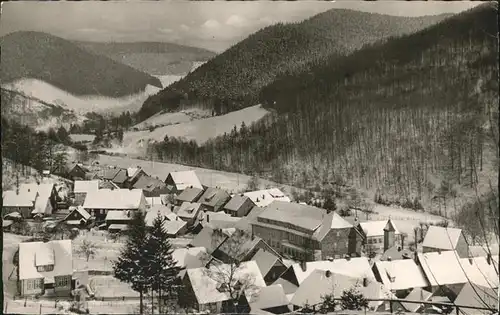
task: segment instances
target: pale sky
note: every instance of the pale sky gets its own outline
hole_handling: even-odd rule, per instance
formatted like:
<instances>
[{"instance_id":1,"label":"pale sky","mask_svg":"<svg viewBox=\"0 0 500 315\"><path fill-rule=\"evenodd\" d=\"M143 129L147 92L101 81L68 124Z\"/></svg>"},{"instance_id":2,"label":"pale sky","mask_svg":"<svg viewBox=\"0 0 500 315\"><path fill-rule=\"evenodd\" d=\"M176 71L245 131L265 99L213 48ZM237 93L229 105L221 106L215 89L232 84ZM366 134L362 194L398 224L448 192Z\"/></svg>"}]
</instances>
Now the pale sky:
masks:
<instances>
[{"instance_id":1,"label":"pale sky","mask_svg":"<svg viewBox=\"0 0 500 315\"><path fill-rule=\"evenodd\" d=\"M410 16L435 15L445 13L457 13L482 3L477 1L369 1L343 1L335 2L319 1L272 2L264 1L236 1L232 2L220 1L133 1L103 2L99 1L63 2L3 2L0 23L0 36L16 31L41 31L68 39L95 41L112 41L119 42L152 41L171 42L205 48L219 52L224 50L250 34L266 26L279 22L287 22L300 21L321 12L334 8L342 8L393 15Z\"/></svg>"}]
</instances>

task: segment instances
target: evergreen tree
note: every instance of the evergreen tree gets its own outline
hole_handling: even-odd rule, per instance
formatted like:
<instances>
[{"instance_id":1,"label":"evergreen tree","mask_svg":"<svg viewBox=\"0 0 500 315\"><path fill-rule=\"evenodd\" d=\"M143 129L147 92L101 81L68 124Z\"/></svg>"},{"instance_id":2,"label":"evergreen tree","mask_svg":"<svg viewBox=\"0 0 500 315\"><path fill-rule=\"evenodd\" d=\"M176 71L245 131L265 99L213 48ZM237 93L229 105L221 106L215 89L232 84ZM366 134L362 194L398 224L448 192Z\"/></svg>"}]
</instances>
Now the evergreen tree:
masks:
<instances>
[{"instance_id":1,"label":"evergreen tree","mask_svg":"<svg viewBox=\"0 0 500 315\"><path fill-rule=\"evenodd\" d=\"M61 143L70 143L71 141L69 134L66 129L62 126L58 128L57 133L57 137Z\"/></svg>"},{"instance_id":2,"label":"evergreen tree","mask_svg":"<svg viewBox=\"0 0 500 315\"><path fill-rule=\"evenodd\" d=\"M140 211L135 211L133 217L128 226L127 239L125 246L117 260L113 266L114 274L115 278L132 285L132 289L139 293L140 297L140 314L143 314L144 307L143 302L143 296L151 284L151 279L148 272L150 269L150 260L153 254L146 246L147 240L147 232L145 222L145 214Z\"/></svg>"},{"instance_id":3,"label":"evergreen tree","mask_svg":"<svg viewBox=\"0 0 500 315\"><path fill-rule=\"evenodd\" d=\"M171 297L175 290L176 292L178 275L182 268L177 266L177 262L172 258L173 249L169 241L169 238L163 226L164 223L167 219L159 214L154 220L152 229L147 241L146 247L152 254L149 263L148 276L151 280L150 284L151 284L152 291L156 291L158 295L159 305L159 312L161 315L161 307L164 297Z\"/></svg>"}]
</instances>

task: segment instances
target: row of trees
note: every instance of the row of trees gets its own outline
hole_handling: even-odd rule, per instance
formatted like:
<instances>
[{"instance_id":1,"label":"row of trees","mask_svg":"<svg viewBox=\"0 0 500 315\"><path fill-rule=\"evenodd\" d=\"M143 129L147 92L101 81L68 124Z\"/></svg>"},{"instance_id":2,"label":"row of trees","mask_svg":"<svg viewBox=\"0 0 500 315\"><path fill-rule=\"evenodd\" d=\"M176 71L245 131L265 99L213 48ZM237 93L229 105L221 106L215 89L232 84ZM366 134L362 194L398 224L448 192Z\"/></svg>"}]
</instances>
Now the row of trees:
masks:
<instances>
[{"instance_id":1,"label":"row of trees","mask_svg":"<svg viewBox=\"0 0 500 315\"><path fill-rule=\"evenodd\" d=\"M140 295L140 314L143 314L143 298L145 293L150 292L153 300L156 292L159 302L159 314L162 314L162 304L167 299L171 299L177 296L180 286L178 274L181 270L172 256L173 251L166 232L163 226L163 222L167 219L159 215L154 219L152 229L148 231L145 224L145 216L141 211L137 211L129 224L129 229L127 233L127 241L118 259L114 264L114 276L121 281L126 282L131 284L133 290L137 291Z\"/></svg>"}]
</instances>

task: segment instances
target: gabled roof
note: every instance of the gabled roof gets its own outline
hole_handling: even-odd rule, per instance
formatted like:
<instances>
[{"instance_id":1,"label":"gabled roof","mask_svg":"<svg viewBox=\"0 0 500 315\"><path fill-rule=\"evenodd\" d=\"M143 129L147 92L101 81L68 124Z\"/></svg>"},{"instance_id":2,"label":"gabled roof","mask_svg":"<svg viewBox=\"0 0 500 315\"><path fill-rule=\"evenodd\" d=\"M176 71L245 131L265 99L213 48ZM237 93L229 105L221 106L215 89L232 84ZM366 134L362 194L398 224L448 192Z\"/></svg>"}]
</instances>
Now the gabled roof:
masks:
<instances>
[{"instance_id":1,"label":"gabled roof","mask_svg":"<svg viewBox=\"0 0 500 315\"><path fill-rule=\"evenodd\" d=\"M252 202L253 206L255 206L255 205L251 200L249 197L242 195L234 195L224 207L224 209L226 209L230 211L238 211L245 203L246 202Z\"/></svg>"},{"instance_id":2,"label":"gabled roof","mask_svg":"<svg viewBox=\"0 0 500 315\"><path fill-rule=\"evenodd\" d=\"M109 180L99 180L99 189L109 189L107 190L116 189L120 189L120 187L116 185L116 184Z\"/></svg>"},{"instance_id":3,"label":"gabled roof","mask_svg":"<svg viewBox=\"0 0 500 315\"><path fill-rule=\"evenodd\" d=\"M424 273L414 260L410 259L404 259L406 260L384 261L375 262L375 267L378 271L383 284L390 290L403 290L421 287L427 287L429 284Z\"/></svg>"},{"instance_id":4,"label":"gabled roof","mask_svg":"<svg viewBox=\"0 0 500 315\"><path fill-rule=\"evenodd\" d=\"M454 302L457 305L473 307L488 307L494 310L497 306L497 292L491 288L478 285L474 284L466 283L458 295ZM485 311L474 310L474 313L480 313L491 314L491 312Z\"/></svg>"},{"instance_id":5,"label":"gabled roof","mask_svg":"<svg viewBox=\"0 0 500 315\"><path fill-rule=\"evenodd\" d=\"M216 250L213 254L215 258L217 253L218 251L226 255L230 258L240 261L246 257L257 245L262 239L258 237L250 235L241 231L239 231L234 233L223 241Z\"/></svg>"},{"instance_id":6,"label":"gabled roof","mask_svg":"<svg viewBox=\"0 0 500 315\"><path fill-rule=\"evenodd\" d=\"M36 192L34 192L27 194L21 194L21 192L18 196L15 191L4 191L2 195L3 195L2 201L3 203L3 207L33 207L34 205L35 197L33 196L36 196Z\"/></svg>"},{"instance_id":7,"label":"gabled roof","mask_svg":"<svg viewBox=\"0 0 500 315\"><path fill-rule=\"evenodd\" d=\"M276 284L265 287L260 288L254 293L249 302L252 311L255 309L263 310L283 306L288 306L289 302L283 288L280 284Z\"/></svg>"},{"instance_id":8,"label":"gabled roof","mask_svg":"<svg viewBox=\"0 0 500 315\"><path fill-rule=\"evenodd\" d=\"M65 222L69 216L74 212L76 212L80 214L85 220L88 220L91 216L91 214L86 211L83 207L79 206L78 207L74 207L70 212L66 217L64 220Z\"/></svg>"},{"instance_id":9,"label":"gabled roof","mask_svg":"<svg viewBox=\"0 0 500 315\"><path fill-rule=\"evenodd\" d=\"M83 207L86 209L127 209L131 210L139 208L141 204L143 196L144 196L142 190L138 189L118 189L112 190L102 189L95 192L93 192L87 195Z\"/></svg>"},{"instance_id":10,"label":"gabled roof","mask_svg":"<svg viewBox=\"0 0 500 315\"><path fill-rule=\"evenodd\" d=\"M432 292L430 292L421 288L414 288L409 294L409 295L404 298L405 300L416 301L428 301L432 296ZM401 302L402 306L407 310L405 311L416 313L419 308L423 306L423 304L409 303Z\"/></svg>"},{"instance_id":11,"label":"gabled roof","mask_svg":"<svg viewBox=\"0 0 500 315\"><path fill-rule=\"evenodd\" d=\"M156 189L162 189L166 187L166 184L162 181L158 179L148 175L145 175L140 177L137 181L132 187L138 189L142 189L146 191L153 191Z\"/></svg>"},{"instance_id":12,"label":"gabled roof","mask_svg":"<svg viewBox=\"0 0 500 315\"><path fill-rule=\"evenodd\" d=\"M198 201L200 203L207 206L214 206L220 202L224 200L224 201L230 199L230 195L224 190L217 188L208 187Z\"/></svg>"},{"instance_id":13,"label":"gabled roof","mask_svg":"<svg viewBox=\"0 0 500 315\"><path fill-rule=\"evenodd\" d=\"M70 275L73 273L72 254L72 245L71 240L58 240L45 243L43 242L28 242L19 244L19 280L42 278L52 279L56 276ZM38 272L36 266L38 264L50 264L54 263L54 267L53 271L45 272Z\"/></svg>"},{"instance_id":14,"label":"gabled roof","mask_svg":"<svg viewBox=\"0 0 500 315\"><path fill-rule=\"evenodd\" d=\"M168 206L160 204L156 204L158 205L154 205L149 209L147 211L145 217L146 226L151 227L153 226L153 222L155 218L159 215L158 214L164 217L166 217L170 216L170 219L176 219L177 215L170 210L172 209ZM173 213L174 217L171 216Z\"/></svg>"},{"instance_id":15,"label":"gabled roof","mask_svg":"<svg viewBox=\"0 0 500 315\"><path fill-rule=\"evenodd\" d=\"M138 173L141 169L142 168L134 167L136 168L131 167L126 169L127 173L127 177L131 178L138 174Z\"/></svg>"},{"instance_id":16,"label":"gabled roof","mask_svg":"<svg viewBox=\"0 0 500 315\"><path fill-rule=\"evenodd\" d=\"M203 304L220 302L230 300L231 298L228 292L220 292L218 288L222 282L215 279L219 279L229 272L229 265L220 264L216 266L212 266L208 269L204 267L200 268L188 269L187 273L196 298L199 304ZM245 292L247 300L251 300L251 297L257 293L259 287L266 287L265 282L258 268L257 264L253 261L248 261L240 264L236 270L233 279L236 281L240 280L241 282L252 284Z\"/></svg>"},{"instance_id":17,"label":"gabled roof","mask_svg":"<svg viewBox=\"0 0 500 315\"><path fill-rule=\"evenodd\" d=\"M127 171L124 169L119 169L117 174L116 175L112 180L113 182L118 184L122 184L127 181L128 177L127 176Z\"/></svg>"},{"instance_id":18,"label":"gabled roof","mask_svg":"<svg viewBox=\"0 0 500 315\"><path fill-rule=\"evenodd\" d=\"M103 177L103 179L109 180L111 181L117 176L121 169L117 168L113 169L106 169L102 177Z\"/></svg>"},{"instance_id":19,"label":"gabled roof","mask_svg":"<svg viewBox=\"0 0 500 315\"><path fill-rule=\"evenodd\" d=\"M282 191L277 188L273 188L269 189L261 190L249 192L244 193L244 195L250 198L256 205L260 207L264 207L268 205L272 202L276 200L286 202L291 202L290 198L285 195Z\"/></svg>"},{"instance_id":20,"label":"gabled roof","mask_svg":"<svg viewBox=\"0 0 500 315\"><path fill-rule=\"evenodd\" d=\"M202 214L201 222L202 226L209 226L213 228L218 228L222 229L231 228L235 228L236 224L242 219L238 217L233 217L223 212L217 212L207 211Z\"/></svg>"},{"instance_id":21,"label":"gabled roof","mask_svg":"<svg viewBox=\"0 0 500 315\"><path fill-rule=\"evenodd\" d=\"M407 248L401 249L401 245L399 244L395 244L394 246L390 248L386 251L383 254L380 258L381 261L385 261L390 259L392 260L396 260L405 259L406 255L408 257L406 259L410 259L414 258L414 253L410 250Z\"/></svg>"},{"instance_id":22,"label":"gabled roof","mask_svg":"<svg viewBox=\"0 0 500 315\"><path fill-rule=\"evenodd\" d=\"M297 291L298 287L298 286L289 281L285 279L280 277L273 283L273 285L277 285L278 284L282 286L286 295L289 296L293 297L293 294Z\"/></svg>"},{"instance_id":23,"label":"gabled roof","mask_svg":"<svg viewBox=\"0 0 500 315\"><path fill-rule=\"evenodd\" d=\"M247 215L247 216L242 217L235 225L236 230L237 229L246 231L251 232L252 228L251 224L255 222L256 222L258 216L264 211L265 211L265 208L254 206Z\"/></svg>"},{"instance_id":24,"label":"gabled roof","mask_svg":"<svg viewBox=\"0 0 500 315\"><path fill-rule=\"evenodd\" d=\"M186 269L198 268L204 266L204 262L202 260L203 256L207 254L206 247L192 247L190 248L179 248L174 250L172 254L172 258L177 262L177 266L182 267L186 267Z\"/></svg>"},{"instance_id":25,"label":"gabled roof","mask_svg":"<svg viewBox=\"0 0 500 315\"><path fill-rule=\"evenodd\" d=\"M199 213L201 205L200 203L196 203L184 202L183 203L180 207L177 212L177 215L182 218L189 218L187 219L195 218Z\"/></svg>"},{"instance_id":26,"label":"gabled roof","mask_svg":"<svg viewBox=\"0 0 500 315\"><path fill-rule=\"evenodd\" d=\"M99 190L99 181L97 180L83 181L78 180L74 182L74 190L73 188L74 193L84 193L95 192Z\"/></svg>"},{"instance_id":27,"label":"gabled roof","mask_svg":"<svg viewBox=\"0 0 500 315\"><path fill-rule=\"evenodd\" d=\"M436 226L430 226L426 233L422 246L436 249L447 250L455 250L462 232L462 229L452 228L447 228Z\"/></svg>"},{"instance_id":28,"label":"gabled roof","mask_svg":"<svg viewBox=\"0 0 500 315\"><path fill-rule=\"evenodd\" d=\"M379 221L367 221L359 223L366 237L383 236L384 234L384 229L389 226L389 222L391 223L390 225L391 229L389 230L394 230L395 234L400 234L399 230L397 228L392 220L381 220Z\"/></svg>"},{"instance_id":29,"label":"gabled roof","mask_svg":"<svg viewBox=\"0 0 500 315\"><path fill-rule=\"evenodd\" d=\"M204 193L203 189L199 188L191 187L193 188L189 187L185 189L177 196L176 195L176 199L180 201L194 202Z\"/></svg>"},{"instance_id":30,"label":"gabled roof","mask_svg":"<svg viewBox=\"0 0 500 315\"><path fill-rule=\"evenodd\" d=\"M145 197L146 201L146 205L150 207L158 205L162 205L163 203L162 198L160 197Z\"/></svg>"},{"instance_id":31,"label":"gabled roof","mask_svg":"<svg viewBox=\"0 0 500 315\"><path fill-rule=\"evenodd\" d=\"M270 252L262 249L259 249L256 253L250 260L252 260L256 262L260 270L262 275L265 277L271 269L276 263L279 259L277 256Z\"/></svg>"},{"instance_id":32,"label":"gabled roof","mask_svg":"<svg viewBox=\"0 0 500 315\"><path fill-rule=\"evenodd\" d=\"M20 192L28 194L33 191L36 191L38 194L35 201L35 209L31 212L34 213L41 214L45 214L49 200L55 185L54 183L39 183L41 184L33 183L28 184L20 184Z\"/></svg>"},{"instance_id":33,"label":"gabled roof","mask_svg":"<svg viewBox=\"0 0 500 315\"><path fill-rule=\"evenodd\" d=\"M173 235L177 234L180 230L186 226L187 222L184 221L179 218L175 219L177 220L165 220L163 223L163 227L168 234Z\"/></svg>"},{"instance_id":34,"label":"gabled roof","mask_svg":"<svg viewBox=\"0 0 500 315\"><path fill-rule=\"evenodd\" d=\"M196 188L203 189L203 187L200 181L195 172L195 171L190 170L192 171L185 171L171 172L169 175L172 179L176 186L177 191L178 190L183 190L191 186Z\"/></svg>"},{"instance_id":35,"label":"gabled roof","mask_svg":"<svg viewBox=\"0 0 500 315\"><path fill-rule=\"evenodd\" d=\"M315 270L322 270L324 271L329 270L332 272L342 274L353 277L358 278L366 277L370 279L375 279L374 275L367 257L353 257L355 258L343 259L335 259L331 261L326 260L324 261L315 261L306 263L306 270L303 270L300 263L296 263L289 267L293 269L297 281L299 285Z\"/></svg>"},{"instance_id":36,"label":"gabled roof","mask_svg":"<svg viewBox=\"0 0 500 315\"><path fill-rule=\"evenodd\" d=\"M489 264L486 257L476 257L474 258L465 258L459 259L463 270L467 276L469 282L473 283L480 286L498 288L500 279L495 266L499 265L491 259Z\"/></svg>"},{"instance_id":37,"label":"gabled roof","mask_svg":"<svg viewBox=\"0 0 500 315\"><path fill-rule=\"evenodd\" d=\"M190 244L191 246L196 247L205 247L210 255L229 235L224 235L214 234L214 229L210 227L204 227L194 238Z\"/></svg>"}]
</instances>

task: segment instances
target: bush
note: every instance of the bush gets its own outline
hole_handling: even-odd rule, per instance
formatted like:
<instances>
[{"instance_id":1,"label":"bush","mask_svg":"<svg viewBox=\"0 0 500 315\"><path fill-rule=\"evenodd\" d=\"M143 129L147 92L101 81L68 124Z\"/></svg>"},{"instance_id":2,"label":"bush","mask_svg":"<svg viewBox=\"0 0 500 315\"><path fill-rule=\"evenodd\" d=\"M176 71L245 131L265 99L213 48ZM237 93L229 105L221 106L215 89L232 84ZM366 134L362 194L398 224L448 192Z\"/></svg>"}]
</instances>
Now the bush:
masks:
<instances>
[{"instance_id":1,"label":"bush","mask_svg":"<svg viewBox=\"0 0 500 315\"><path fill-rule=\"evenodd\" d=\"M356 288L352 288L348 290L344 290L342 295L341 298L341 305L342 309L347 310L362 310L362 309L367 307L368 306L368 302L361 292L360 293Z\"/></svg>"}]
</instances>

